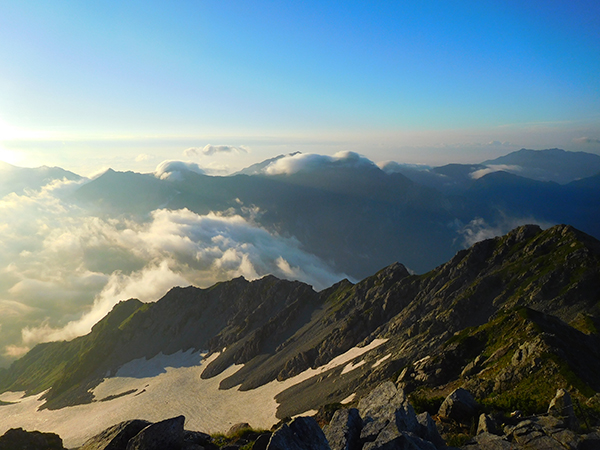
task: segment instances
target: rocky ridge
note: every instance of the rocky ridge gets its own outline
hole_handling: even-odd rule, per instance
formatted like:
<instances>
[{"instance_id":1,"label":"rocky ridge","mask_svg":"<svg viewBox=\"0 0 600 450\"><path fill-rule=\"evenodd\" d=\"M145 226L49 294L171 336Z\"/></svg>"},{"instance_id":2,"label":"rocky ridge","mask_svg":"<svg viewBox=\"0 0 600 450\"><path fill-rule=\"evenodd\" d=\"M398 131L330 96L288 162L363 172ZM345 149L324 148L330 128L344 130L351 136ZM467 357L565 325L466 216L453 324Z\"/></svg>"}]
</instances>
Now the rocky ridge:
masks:
<instances>
[{"instance_id":1,"label":"rocky ridge","mask_svg":"<svg viewBox=\"0 0 600 450\"><path fill-rule=\"evenodd\" d=\"M546 414L524 417L517 411L509 417L487 415L467 390L460 388L449 394L433 417L427 412L417 414L402 389L389 381L383 383L362 398L354 408L339 408L322 428L314 417L301 416L277 425L270 430L254 430L246 423L235 424L225 435L209 435L203 432L186 430L184 415L153 423L142 420L131 420L114 425L86 441L78 450L375 450L384 449L441 450L458 446L463 450L532 450L563 449L580 450L593 449L600 445L600 428L581 427L575 415L571 398L567 391L560 388L550 403ZM0 448L15 450L64 450L61 439L52 433L26 432L21 429L13 429L0 436ZM477 418L477 427L473 437L448 434L447 430L474 423Z\"/></svg>"},{"instance_id":2,"label":"rocky ridge","mask_svg":"<svg viewBox=\"0 0 600 450\"><path fill-rule=\"evenodd\" d=\"M215 376L233 364L244 364L243 368L222 381L221 388L251 389L275 379L283 380L310 369L324 365L355 346L363 346L378 338L387 341L360 357L352 371L340 365L297 384L277 396L279 418L288 417L354 396L362 399L380 382L390 379L398 383L417 410L436 416L444 399L461 386L471 392L478 403L495 415L519 409L528 416L543 413L557 388L567 389L592 427L600 416L597 375L600 365L598 334L600 291L600 242L569 226L562 225L543 230L536 226L523 226L502 237L483 241L461 252L445 264L423 275L411 275L402 264L394 264L354 285L346 280L318 293L305 284L268 277L251 282L240 278L205 289L176 287L157 303L145 304L133 299L121 303L86 336L74 340L40 345L14 364L0 381L0 389L39 392L48 388L46 407L56 408L94 400L88 390L132 359L191 349L206 349L218 356L202 373L203 378Z\"/></svg>"}]
</instances>

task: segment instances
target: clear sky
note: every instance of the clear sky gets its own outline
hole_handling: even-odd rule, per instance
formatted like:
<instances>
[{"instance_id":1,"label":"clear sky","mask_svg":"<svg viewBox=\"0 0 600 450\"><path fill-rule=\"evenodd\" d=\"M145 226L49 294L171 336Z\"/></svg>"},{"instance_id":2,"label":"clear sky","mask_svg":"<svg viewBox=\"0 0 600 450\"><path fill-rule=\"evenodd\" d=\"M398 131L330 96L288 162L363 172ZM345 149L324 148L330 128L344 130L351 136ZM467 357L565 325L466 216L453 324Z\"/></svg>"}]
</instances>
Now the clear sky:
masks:
<instances>
[{"instance_id":1,"label":"clear sky","mask_svg":"<svg viewBox=\"0 0 600 450\"><path fill-rule=\"evenodd\" d=\"M597 0L541 1L232 1L228 0L162 1L1 1L0 8L0 158L19 166L58 165L85 175L109 166L119 170L151 171L164 159L192 160L211 170L231 170L281 153L296 151L331 154L344 149L358 152L375 161L390 160L413 163L479 162L521 148L559 148L600 153L600 4ZM208 144L231 150L205 155L201 150Z\"/></svg>"}]
</instances>

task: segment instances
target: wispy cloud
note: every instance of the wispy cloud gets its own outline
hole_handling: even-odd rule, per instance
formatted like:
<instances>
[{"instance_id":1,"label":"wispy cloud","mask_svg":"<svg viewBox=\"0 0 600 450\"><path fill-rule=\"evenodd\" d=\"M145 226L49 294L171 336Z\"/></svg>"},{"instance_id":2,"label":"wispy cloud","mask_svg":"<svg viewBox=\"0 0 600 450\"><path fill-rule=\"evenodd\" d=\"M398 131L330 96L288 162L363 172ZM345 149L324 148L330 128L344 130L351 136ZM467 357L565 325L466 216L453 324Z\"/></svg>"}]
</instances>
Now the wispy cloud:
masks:
<instances>
[{"instance_id":1,"label":"wispy cloud","mask_svg":"<svg viewBox=\"0 0 600 450\"><path fill-rule=\"evenodd\" d=\"M250 153L249 147L243 146L219 145L213 145L209 144L202 148L192 147L187 149L183 151L183 155L187 157L202 156L211 156L218 153Z\"/></svg>"},{"instance_id":2,"label":"wispy cloud","mask_svg":"<svg viewBox=\"0 0 600 450\"><path fill-rule=\"evenodd\" d=\"M522 171L522 167L517 165L490 165L485 168L477 170L471 173L470 176L473 179L478 179L490 173L502 171L513 173L517 173Z\"/></svg>"},{"instance_id":3,"label":"wispy cloud","mask_svg":"<svg viewBox=\"0 0 600 450\"><path fill-rule=\"evenodd\" d=\"M580 144L600 144L600 139L587 137L582 137L578 138L574 138L573 141L574 142Z\"/></svg>"},{"instance_id":4,"label":"wispy cloud","mask_svg":"<svg viewBox=\"0 0 600 450\"><path fill-rule=\"evenodd\" d=\"M529 224L536 224L543 228L548 228L556 224L544 221L540 221L532 217L512 217L504 215L500 219L493 224L487 223L483 218L476 218L467 224L458 229L458 233L462 240L462 244L465 248L469 247L478 242L495 237L504 235L518 226Z\"/></svg>"}]
</instances>

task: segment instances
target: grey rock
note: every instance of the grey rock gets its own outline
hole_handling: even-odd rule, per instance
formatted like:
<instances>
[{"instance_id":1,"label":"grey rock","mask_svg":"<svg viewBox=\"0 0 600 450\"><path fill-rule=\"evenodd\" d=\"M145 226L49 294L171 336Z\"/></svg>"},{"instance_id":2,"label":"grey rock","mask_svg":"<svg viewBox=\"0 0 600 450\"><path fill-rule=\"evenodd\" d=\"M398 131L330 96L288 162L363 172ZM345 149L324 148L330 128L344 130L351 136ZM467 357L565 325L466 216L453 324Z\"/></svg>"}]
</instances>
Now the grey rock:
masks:
<instances>
[{"instance_id":1,"label":"grey rock","mask_svg":"<svg viewBox=\"0 0 600 450\"><path fill-rule=\"evenodd\" d=\"M600 448L600 432L594 432L581 436L581 441L579 445L579 450L596 450Z\"/></svg>"},{"instance_id":2,"label":"grey rock","mask_svg":"<svg viewBox=\"0 0 600 450\"><path fill-rule=\"evenodd\" d=\"M360 434L360 438L362 442L371 442L375 441L380 432L391 422L387 420L372 420L364 423Z\"/></svg>"},{"instance_id":3,"label":"grey rock","mask_svg":"<svg viewBox=\"0 0 600 450\"><path fill-rule=\"evenodd\" d=\"M180 450L183 444L183 437L185 416L179 416L174 418L169 419L152 424L148 426L141 431L129 441L126 450Z\"/></svg>"},{"instance_id":4,"label":"grey rock","mask_svg":"<svg viewBox=\"0 0 600 450\"><path fill-rule=\"evenodd\" d=\"M408 401L402 389L398 389L394 383L389 381L381 384L373 390L365 397L361 399L358 405L358 409L364 423L363 431L368 432L371 436L376 428L381 429L391 422L395 423L399 431L409 431L415 433L419 432L420 426L417 420L415 411ZM361 433L361 439L365 435Z\"/></svg>"},{"instance_id":5,"label":"grey rock","mask_svg":"<svg viewBox=\"0 0 600 450\"><path fill-rule=\"evenodd\" d=\"M196 431L192 431L184 430L183 435L183 439L184 445L197 445L203 447L209 445L212 441L212 437L205 433Z\"/></svg>"},{"instance_id":6,"label":"grey rock","mask_svg":"<svg viewBox=\"0 0 600 450\"><path fill-rule=\"evenodd\" d=\"M356 407L349 409L340 409L335 412L328 426L323 429L331 450L360 450L361 444L360 440L362 425L362 420Z\"/></svg>"},{"instance_id":7,"label":"grey rock","mask_svg":"<svg viewBox=\"0 0 600 450\"><path fill-rule=\"evenodd\" d=\"M4 435L0 436L0 449L5 450L64 450L62 440L56 433L45 433L38 431L26 431L21 428L8 429Z\"/></svg>"},{"instance_id":8,"label":"grey rock","mask_svg":"<svg viewBox=\"0 0 600 450\"><path fill-rule=\"evenodd\" d=\"M283 424L282 426L273 433L269 441L267 448L267 450L306 450L296 434L291 430L287 424Z\"/></svg>"},{"instance_id":9,"label":"grey rock","mask_svg":"<svg viewBox=\"0 0 600 450\"><path fill-rule=\"evenodd\" d=\"M322 430L314 418L310 417L297 417L290 423L289 427L298 437L306 450L330 450L330 447Z\"/></svg>"},{"instance_id":10,"label":"grey rock","mask_svg":"<svg viewBox=\"0 0 600 450\"><path fill-rule=\"evenodd\" d=\"M407 400L402 389L398 389L393 382L389 381L381 384L374 389L366 396L359 401L358 408L361 417L366 421L370 419L382 419L390 421L394 418L396 410L404 404Z\"/></svg>"},{"instance_id":11,"label":"grey rock","mask_svg":"<svg viewBox=\"0 0 600 450\"><path fill-rule=\"evenodd\" d=\"M493 418L486 414L481 414L479 418L477 432L476 434L487 433L498 434L497 426Z\"/></svg>"},{"instance_id":12,"label":"grey rock","mask_svg":"<svg viewBox=\"0 0 600 450\"><path fill-rule=\"evenodd\" d=\"M521 447L534 450L564 450L565 446L559 441L548 435L541 425L534 418L519 422L513 430L509 438L510 439Z\"/></svg>"},{"instance_id":13,"label":"grey rock","mask_svg":"<svg viewBox=\"0 0 600 450\"><path fill-rule=\"evenodd\" d=\"M467 377L475 374L481 371L483 360L482 355L479 355L472 361L465 366L461 373L461 377Z\"/></svg>"},{"instance_id":14,"label":"grey rock","mask_svg":"<svg viewBox=\"0 0 600 450\"><path fill-rule=\"evenodd\" d=\"M417 435L413 433L405 431L399 431L395 423L391 422L381 432L377 437L375 441L367 443L363 446L363 450L436 450L436 447L432 443L421 438Z\"/></svg>"},{"instance_id":15,"label":"grey rock","mask_svg":"<svg viewBox=\"0 0 600 450\"><path fill-rule=\"evenodd\" d=\"M271 435L267 433L259 435L259 436L256 440L253 446L253 450L266 450L267 446L268 446Z\"/></svg>"},{"instance_id":16,"label":"grey rock","mask_svg":"<svg viewBox=\"0 0 600 450\"><path fill-rule=\"evenodd\" d=\"M486 432L482 432L484 433L479 434L469 441L468 443L461 447L464 450L512 450L516 449L515 445L507 440L506 438L493 434Z\"/></svg>"},{"instance_id":17,"label":"grey rock","mask_svg":"<svg viewBox=\"0 0 600 450\"><path fill-rule=\"evenodd\" d=\"M293 420L289 426L285 424L273 433L266 450L331 450L323 432L314 418L308 417L298 417Z\"/></svg>"},{"instance_id":18,"label":"grey rock","mask_svg":"<svg viewBox=\"0 0 600 450\"><path fill-rule=\"evenodd\" d=\"M417 420L420 426L420 430L418 434L420 437L434 444L437 449L441 449L446 448L446 443L440 435L435 422L431 417L427 411L418 415L417 416Z\"/></svg>"},{"instance_id":19,"label":"grey rock","mask_svg":"<svg viewBox=\"0 0 600 450\"><path fill-rule=\"evenodd\" d=\"M466 422L472 418L476 413L479 407L470 392L462 388L458 388L449 395L446 398L440 407L438 413L440 417L457 421L458 422Z\"/></svg>"},{"instance_id":20,"label":"grey rock","mask_svg":"<svg viewBox=\"0 0 600 450\"><path fill-rule=\"evenodd\" d=\"M574 412L572 400L570 394L564 389L558 389L556 395L551 401L548 409L548 413L556 417L563 418L570 429L575 430L579 428L579 424Z\"/></svg>"},{"instance_id":21,"label":"grey rock","mask_svg":"<svg viewBox=\"0 0 600 450\"><path fill-rule=\"evenodd\" d=\"M569 449L575 449L579 448L579 446L581 439L576 433L568 429L559 429L550 433L551 437L561 443L565 447Z\"/></svg>"},{"instance_id":22,"label":"grey rock","mask_svg":"<svg viewBox=\"0 0 600 450\"><path fill-rule=\"evenodd\" d=\"M127 447L128 441L136 435L143 429L150 425L150 422L143 420L128 420L108 428L85 442L78 450L125 450Z\"/></svg>"}]
</instances>

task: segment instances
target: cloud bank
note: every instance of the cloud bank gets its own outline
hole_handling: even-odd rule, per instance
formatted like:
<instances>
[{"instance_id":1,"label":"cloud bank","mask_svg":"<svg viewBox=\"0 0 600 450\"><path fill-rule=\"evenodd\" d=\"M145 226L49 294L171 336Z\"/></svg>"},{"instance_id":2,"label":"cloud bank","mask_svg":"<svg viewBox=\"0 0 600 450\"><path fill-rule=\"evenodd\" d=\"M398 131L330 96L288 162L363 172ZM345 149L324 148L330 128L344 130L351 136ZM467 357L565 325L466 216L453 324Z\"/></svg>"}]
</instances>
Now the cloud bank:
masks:
<instances>
[{"instance_id":1,"label":"cloud bank","mask_svg":"<svg viewBox=\"0 0 600 450\"><path fill-rule=\"evenodd\" d=\"M183 179L183 174L186 172L191 172L199 174L205 174L205 172L197 163L180 161L164 161L158 165L155 172L155 176L160 179L164 179L179 180Z\"/></svg>"},{"instance_id":2,"label":"cloud bank","mask_svg":"<svg viewBox=\"0 0 600 450\"><path fill-rule=\"evenodd\" d=\"M372 161L357 153L348 151L344 151L336 153L332 156L313 154L305 154L299 153L283 157L273 162L263 169L263 173L270 175L278 175L282 174L289 175L304 171L310 171L330 167L347 167L354 168L359 167L378 168Z\"/></svg>"},{"instance_id":3,"label":"cloud bank","mask_svg":"<svg viewBox=\"0 0 600 450\"><path fill-rule=\"evenodd\" d=\"M4 219L0 225L0 349L5 365L8 359L20 356L37 343L54 340L70 339L86 333L119 301L134 297L146 302L158 300L173 286L193 285L207 287L217 282L241 276L251 280L270 274L281 278L302 280L321 290L347 276L335 272L320 259L302 250L299 241L271 233L255 224L250 213L245 216L228 212L199 215L187 210L155 210L145 222L136 222L130 219L97 217L70 203L69 196L80 184L71 182L56 182L38 191L19 195L12 193L0 199L0 213ZM180 165L164 164L161 174L173 174Z\"/></svg>"}]
</instances>

